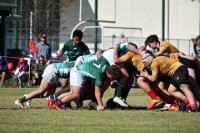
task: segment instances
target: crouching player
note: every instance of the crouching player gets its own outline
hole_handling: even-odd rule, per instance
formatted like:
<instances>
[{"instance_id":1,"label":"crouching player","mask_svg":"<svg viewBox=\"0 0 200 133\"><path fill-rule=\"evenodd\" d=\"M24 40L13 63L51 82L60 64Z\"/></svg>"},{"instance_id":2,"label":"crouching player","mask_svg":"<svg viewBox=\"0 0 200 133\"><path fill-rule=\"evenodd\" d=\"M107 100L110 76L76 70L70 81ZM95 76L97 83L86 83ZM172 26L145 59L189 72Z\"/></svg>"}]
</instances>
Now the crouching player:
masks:
<instances>
[{"instance_id":1,"label":"crouching player","mask_svg":"<svg viewBox=\"0 0 200 133\"><path fill-rule=\"evenodd\" d=\"M99 110L97 102L95 95L95 79L90 78L86 78L84 83L81 89L81 93L79 98L74 101L78 109L79 108L83 107L83 101L86 100L91 100L88 104L91 109L94 109ZM59 99L63 99L61 98L65 97L65 93L64 95L63 93L69 92L70 90L70 86L68 86L65 88L65 92L61 91L63 95L57 95L57 93L53 95L49 96L48 103L48 108L51 109L55 109L55 104L53 107L52 105L56 102L60 103L59 102ZM102 86L100 90L101 94L101 97L103 97L104 93L108 88L110 85L110 81L111 83L110 79L106 78L104 78L104 80L102 82ZM71 107L68 105L72 105L71 104L67 104L67 103L62 106L66 107Z\"/></svg>"},{"instance_id":2,"label":"crouching player","mask_svg":"<svg viewBox=\"0 0 200 133\"><path fill-rule=\"evenodd\" d=\"M57 87L59 77L60 78L69 78L69 73L71 68L74 66L75 62L67 62L65 63L55 63L51 64L46 67L42 76L43 78L39 87L39 88L22 97L15 101L15 104L21 108L24 108L24 102L29 108L30 106L30 100L34 99L35 98L41 98L48 97L50 95L54 94Z\"/></svg>"},{"instance_id":3,"label":"crouching player","mask_svg":"<svg viewBox=\"0 0 200 133\"><path fill-rule=\"evenodd\" d=\"M70 75L70 92L64 93L57 97L58 100L52 106L53 109L65 109L64 104L67 103L68 103L79 98L81 94L81 91L83 87L84 83L84 79L88 77L94 79L95 81L95 97L97 101L99 110L104 110L104 105L102 99L102 95L101 90L104 89L102 83L107 77L110 81L115 79L119 78L121 73L119 67L115 65L111 65L110 67L109 63L103 56L99 54L99 55L97 58L97 60L93 60L79 65L73 68L72 69Z\"/></svg>"},{"instance_id":4,"label":"crouching player","mask_svg":"<svg viewBox=\"0 0 200 133\"><path fill-rule=\"evenodd\" d=\"M168 88L170 95L182 101L186 104L188 112L194 112L198 111L194 96L189 87L188 72L187 68L182 64L178 61L174 60L164 56L159 56L154 59L152 58L154 57L147 53L147 54L144 55L142 59L143 62L146 67L151 68L152 72L152 75L150 75L145 71L146 72L141 72L141 75L150 81L154 82L158 80L159 76L159 75L168 76L172 79Z\"/></svg>"}]
</instances>

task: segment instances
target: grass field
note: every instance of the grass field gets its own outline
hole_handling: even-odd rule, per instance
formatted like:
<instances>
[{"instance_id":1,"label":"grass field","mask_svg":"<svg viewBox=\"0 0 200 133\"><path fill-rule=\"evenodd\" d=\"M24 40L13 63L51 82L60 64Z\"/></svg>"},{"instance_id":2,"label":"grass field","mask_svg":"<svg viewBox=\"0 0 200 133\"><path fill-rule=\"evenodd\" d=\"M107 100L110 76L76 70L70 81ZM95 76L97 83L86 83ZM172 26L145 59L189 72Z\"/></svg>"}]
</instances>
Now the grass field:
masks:
<instances>
[{"instance_id":1,"label":"grass field","mask_svg":"<svg viewBox=\"0 0 200 133\"><path fill-rule=\"evenodd\" d=\"M62 111L50 110L47 107L46 99L36 99L32 100L31 104L32 108L28 109L19 109L14 105L14 101L26 93L30 92L32 89L26 89L0 88L0 133L22 133L24 132L29 133L33 132L42 133L130 133L143 133L152 132L157 133L161 132L166 133L196 133L200 131L200 113L167 112L162 112L157 109L150 110L146 110L146 106L150 103L150 99L142 90L138 89L132 89L127 100L129 104L135 107L135 109L129 110L108 110L102 111L90 110L87 104L90 101L84 101L84 107L81 109L76 109L73 103L74 108ZM110 98L113 94L113 89L110 89L105 93L104 98L104 102Z\"/></svg>"}]
</instances>

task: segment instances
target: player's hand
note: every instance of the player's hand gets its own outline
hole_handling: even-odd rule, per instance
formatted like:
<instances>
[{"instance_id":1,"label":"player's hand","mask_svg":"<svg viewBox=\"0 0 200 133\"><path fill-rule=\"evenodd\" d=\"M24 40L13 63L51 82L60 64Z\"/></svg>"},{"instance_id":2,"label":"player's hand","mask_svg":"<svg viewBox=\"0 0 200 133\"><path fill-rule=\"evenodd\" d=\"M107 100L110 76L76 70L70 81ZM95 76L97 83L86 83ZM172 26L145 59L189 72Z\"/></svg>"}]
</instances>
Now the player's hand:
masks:
<instances>
[{"instance_id":1,"label":"player's hand","mask_svg":"<svg viewBox=\"0 0 200 133\"><path fill-rule=\"evenodd\" d=\"M140 75L140 76L145 77L147 75L147 71L145 70L141 72Z\"/></svg>"}]
</instances>

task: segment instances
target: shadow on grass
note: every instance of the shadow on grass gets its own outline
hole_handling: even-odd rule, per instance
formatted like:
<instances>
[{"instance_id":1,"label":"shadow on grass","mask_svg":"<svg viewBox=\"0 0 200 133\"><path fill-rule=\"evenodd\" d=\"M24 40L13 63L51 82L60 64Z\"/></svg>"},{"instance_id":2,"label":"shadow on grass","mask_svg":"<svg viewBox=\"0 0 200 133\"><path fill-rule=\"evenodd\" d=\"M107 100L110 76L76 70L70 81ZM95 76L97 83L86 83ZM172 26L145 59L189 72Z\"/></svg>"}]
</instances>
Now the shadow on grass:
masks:
<instances>
[{"instance_id":1,"label":"shadow on grass","mask_svg":"<svg viewBox=\"0 0 200 133\"><path fill-rule=\"evenodd\" d=\"M108 107L105 109L112 110L147 110L147 107L140 106L136 107L131 106L127 107L123 107L117 106L119 107L108 108Z\"/></svg>"},{"instance_id":2,"label":"shadow on grass","mask_svg":"<svg viewBox=\"0 0 200 133\"><path fill-rule=\"evenodd\" d=\"M0 107L0 110L19 110L30 109L34 109L32 110L36 109L34 110L43 109L49 109L46 107L34 107L28 108L26 107L22 109L17 107L5 108L7 107L3 108L5 107Z\"/></svg>"}]
</instances>

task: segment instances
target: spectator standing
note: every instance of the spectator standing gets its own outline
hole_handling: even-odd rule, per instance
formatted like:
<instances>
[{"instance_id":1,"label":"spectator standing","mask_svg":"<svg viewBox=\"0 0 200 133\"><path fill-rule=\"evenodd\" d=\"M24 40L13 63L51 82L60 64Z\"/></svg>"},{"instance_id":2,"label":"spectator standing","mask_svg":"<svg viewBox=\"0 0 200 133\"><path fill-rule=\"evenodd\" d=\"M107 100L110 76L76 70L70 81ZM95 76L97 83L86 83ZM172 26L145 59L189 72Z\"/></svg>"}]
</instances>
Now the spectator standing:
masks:
<instances>
[{"instance_id":1,"label":"spectator standing","mask_svg":"<svg viewBox=\"0 0 200 133\"><path fill-rule=\"evenodd\" d=\"M0 57L0 76L1 80L0 83L0 87L2 87L5 80L11 76L8 69L7 64L7 62L2 58L4 57Z\"/></svg>"},{"instance_id":2,"label":"spectator standing","mask_svg":"<svg viewBox=\"0 0 200 133\"><path fill-rule=\"evenodd\" d=\"M44 34L43 34L40 39L40 43L39 41L36 45L37 50L38 48L37 57L36 55L37 58L42 55L46 58L44 59L47 60L47 64L51 63L50 62L51 56L51 50L52 52L51 47L49 43L47 43L47 36Z\"/></svg>"}]
</instances>

